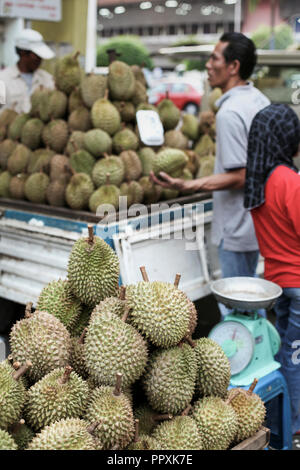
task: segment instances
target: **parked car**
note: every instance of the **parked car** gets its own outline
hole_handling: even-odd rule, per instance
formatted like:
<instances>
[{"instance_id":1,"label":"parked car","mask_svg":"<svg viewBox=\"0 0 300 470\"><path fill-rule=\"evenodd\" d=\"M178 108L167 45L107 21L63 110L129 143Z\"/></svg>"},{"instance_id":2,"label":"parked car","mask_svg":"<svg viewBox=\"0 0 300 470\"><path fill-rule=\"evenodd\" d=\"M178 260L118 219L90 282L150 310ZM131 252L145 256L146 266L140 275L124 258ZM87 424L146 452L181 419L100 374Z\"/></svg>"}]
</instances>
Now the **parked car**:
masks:
<instances>
[{"instance_id":1,"label":"parked car","mask_svg":"<svg viewBox=\"0 0 300 470\"><path fill-rule=\"evenodd\" d=\"M168 98L181 110L187 113L196 115L199 112L201 100L201 95L191 84L184 82L164 82L148 90L149 103L157 106L165 98L168 91Z\"/></svg>"}]
</instances>

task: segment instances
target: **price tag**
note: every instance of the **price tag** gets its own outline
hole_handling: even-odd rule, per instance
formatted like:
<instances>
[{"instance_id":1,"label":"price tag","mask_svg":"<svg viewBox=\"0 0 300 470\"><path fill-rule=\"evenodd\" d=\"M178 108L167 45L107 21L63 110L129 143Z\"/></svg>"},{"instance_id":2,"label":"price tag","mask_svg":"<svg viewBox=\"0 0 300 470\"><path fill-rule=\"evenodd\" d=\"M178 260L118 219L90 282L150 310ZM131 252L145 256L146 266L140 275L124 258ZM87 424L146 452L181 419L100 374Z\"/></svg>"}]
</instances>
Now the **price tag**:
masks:
<instances>
[{"instance_id":1,"label":"price tag","mask_svg":"<svg viewBox=\"0 0 300 470\"><path fill-rule=\"evenodd\" d=\"M158 146L164 144L164 130L158 113L154 111L150 110L141 110L136 113L136 117L140 136L141 139L144 144L150 146Z\"/></svg>"}]
</instances>

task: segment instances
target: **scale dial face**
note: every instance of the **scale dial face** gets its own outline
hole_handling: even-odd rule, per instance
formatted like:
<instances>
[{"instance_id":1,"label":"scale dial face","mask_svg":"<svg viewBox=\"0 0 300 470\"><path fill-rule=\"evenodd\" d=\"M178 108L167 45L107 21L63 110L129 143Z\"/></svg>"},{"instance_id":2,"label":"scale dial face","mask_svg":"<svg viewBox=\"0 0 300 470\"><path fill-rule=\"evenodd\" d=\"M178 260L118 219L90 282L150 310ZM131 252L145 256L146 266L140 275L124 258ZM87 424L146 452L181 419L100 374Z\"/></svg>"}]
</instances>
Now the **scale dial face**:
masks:
<instances>
[{"instance_id":1,"label":"scale dial face","mask_svg":"<svg viewBox=\"0 0 300 470\"><path fill-rule=\"evenodd\" d=\"M209 335L209 337L218 343L222 348L230 361L231 371L231 375L234 375L244 370L250 362L252 358L254 350L254 340L250 331L242 323L228 320L220 323L214 327Z\"/></svg>"}]
</instances>

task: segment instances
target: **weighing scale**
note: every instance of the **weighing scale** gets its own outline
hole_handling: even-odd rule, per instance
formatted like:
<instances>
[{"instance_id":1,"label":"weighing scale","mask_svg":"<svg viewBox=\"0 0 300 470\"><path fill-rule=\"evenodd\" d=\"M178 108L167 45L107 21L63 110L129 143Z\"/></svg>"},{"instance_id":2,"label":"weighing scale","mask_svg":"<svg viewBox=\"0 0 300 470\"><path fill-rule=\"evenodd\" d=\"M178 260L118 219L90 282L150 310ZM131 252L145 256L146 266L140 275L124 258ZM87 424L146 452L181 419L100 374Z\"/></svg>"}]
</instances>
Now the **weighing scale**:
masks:
<instances>
[{"instance_id":1,"label":"weighing scale","mask_svg":"<svg viewBox=\"0 0 300 470\"><path fill-rule=\"evenodd\" d=\"M231 386L246 386L251 384L255 378L259 379L280 368L280 363L273 359L280 347L280 337L274 326L265 318L260 316L256 310L261 309L271 310L277 299L282 293L282 289L275 283L258 278L246 277L223 278L211 283L211 289L217 301L234 310L226 316L224 320L215 326L209 333L209 337L217 342L222 348L230 361L231 369Z\"/></svg>"}]
</instances>

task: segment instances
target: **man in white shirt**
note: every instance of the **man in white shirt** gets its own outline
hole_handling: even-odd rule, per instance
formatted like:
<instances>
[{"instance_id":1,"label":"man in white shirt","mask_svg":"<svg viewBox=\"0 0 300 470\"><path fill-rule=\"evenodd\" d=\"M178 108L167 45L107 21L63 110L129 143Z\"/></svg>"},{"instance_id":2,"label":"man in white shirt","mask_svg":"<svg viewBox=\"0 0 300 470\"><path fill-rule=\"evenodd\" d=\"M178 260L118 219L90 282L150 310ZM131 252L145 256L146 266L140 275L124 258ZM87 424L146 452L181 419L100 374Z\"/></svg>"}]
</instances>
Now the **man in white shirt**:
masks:
<instances>
[{"instance_id":1,"label":"man in white shirt","mask_svg":"<svg viewBox=\"0 0 300 470\"><path fill-rule=\"evenodd\" d=\"M0 83L4 84L5 90L5 105L0 106L0 113L6 108L10 108L19 113L28 113L31 108L31 103L30 99L33 92L41 86L50 89L55 89L54 77L46 71L39 68L43 59L47 60L52 59L55 55L53 51L46 45L41 34L31 29L24 29L17 37L15 43L16 51L19 56L19 60L16 65L8 67L0 71Z\"/></svg>"}]
</instances>

